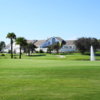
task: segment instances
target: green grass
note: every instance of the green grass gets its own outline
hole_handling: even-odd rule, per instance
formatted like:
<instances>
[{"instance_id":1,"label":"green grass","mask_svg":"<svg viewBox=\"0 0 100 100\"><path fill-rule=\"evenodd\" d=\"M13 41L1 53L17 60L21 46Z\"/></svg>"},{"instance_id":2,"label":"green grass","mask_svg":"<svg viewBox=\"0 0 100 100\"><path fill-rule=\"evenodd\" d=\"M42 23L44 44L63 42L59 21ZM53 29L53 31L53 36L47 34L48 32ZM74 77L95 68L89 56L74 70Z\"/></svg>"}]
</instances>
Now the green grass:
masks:
<instances>
[{"instance_id":1,"label":"green grass","mask_svg":"<svg viewBox=\"0 0 100 100\"><path fill-rule=\"evenodd\" d=\"M73 55L66 55L65 54L66 58L59 58L58 56L54 55L48 55L44 56L35 56L31 57L23 56L23 59L19 60L21 59L4 59L5 57L0 57L1 58L0 61L0 100L100 100L100 62L98 61L93 62L87 61L86 60L89 60L89 56ZM79 60L83 60L85 59L85 61L78 61L79 58ZM9 58L9 55L5 56L8 58Z\"/></svg>"},{"instance_id":2,"label":"green grass","mask_svg":"<svg viewBox=\"0 0 100 100\"><path fill-rule=\"evenodd\" d=\"M22 59L30 59L37 60L35 59L40 60L46 60L44 59L49 60L61 60L74 61L89 61L90 60L90 56L88 55L82 55L79 53L66 54L62 56L65 56L65 58L61 58L57 55L59 54L48 54L42 53L44 54L40 53L36 53L38 54L34 54L31 56L30 57L25 55L25 54L22 55ZM0 59L10 59L10 54L4 54L7 56L1 56ZM17 60L19 57L18 53L17 55L14 55L14 56ZM96 60L100 60L100 56L96 56ZM96 54L100 54L100 53L98 53Z\"/></svg>"}]
</instances>

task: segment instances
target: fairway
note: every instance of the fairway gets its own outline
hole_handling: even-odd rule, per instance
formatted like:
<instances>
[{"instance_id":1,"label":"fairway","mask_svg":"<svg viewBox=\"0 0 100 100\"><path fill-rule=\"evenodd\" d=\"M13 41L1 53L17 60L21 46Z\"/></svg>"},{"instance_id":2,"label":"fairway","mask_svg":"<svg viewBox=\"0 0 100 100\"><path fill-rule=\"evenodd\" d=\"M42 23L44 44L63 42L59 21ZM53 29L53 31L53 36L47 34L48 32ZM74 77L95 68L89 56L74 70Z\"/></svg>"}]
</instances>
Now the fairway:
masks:
<instances>
[{"instance_id":1,"label":"fairway","mask_svg":"<svg viewBox=\"0 0 100 100\"><path fill-rule=\"evenodd\" d=\"M57 60L43 60L23 59L20 60L16 59L12 59L14 60L8 59L0 59L0 100L100 100L100 63L99 61L95 62L83 61L75 61Z\"/></svg>"}]
</instances>

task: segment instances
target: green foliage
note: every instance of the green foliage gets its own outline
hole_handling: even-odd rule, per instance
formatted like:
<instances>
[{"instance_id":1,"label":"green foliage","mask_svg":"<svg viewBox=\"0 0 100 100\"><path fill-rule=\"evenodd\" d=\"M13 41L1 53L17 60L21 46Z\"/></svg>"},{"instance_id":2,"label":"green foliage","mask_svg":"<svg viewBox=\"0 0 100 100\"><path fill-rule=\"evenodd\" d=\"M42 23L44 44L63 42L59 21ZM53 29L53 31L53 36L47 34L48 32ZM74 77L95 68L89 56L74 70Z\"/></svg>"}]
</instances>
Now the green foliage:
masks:
<instances>
[{"instance_id":1,"label":"green foliage","mask_svg":"<svg viewBox=\"0 0 100 100\"><path fill-rule=\"evenodd\" d=\"M19 44L20 46L20 52L19 59L21 59L21 56L22 52L21 54L22 47L26 46L27 44L27 40L23 37L18 37L16 40L16 44Z\"/></svg>"},{"instance_id":2,"label":"green foliage","mask_svg":"<svg viewBox=\"0 0 100 100\"><path fill-rule=\"evenodd\" d=\"M97 39L95 38L87 38L84 37L80 38L77 40L75 42L77 48L83 55L85 52L89 52L90 50L91 44L94 48L94 52L95 51L99 48L99 43Z\"/></svg>"},{"instance_id":3,"label":"green foliage","mask_svg":"<svg viewBox=\"0 0 100 100\"><path fill-rule=\"evenodd\" d=\"M57 55L59 53L59 49L63 46L58 42L57 43L53 45L53 49L56 50Z\"/></svg>"},{"instance_id":4,"label":"green foliage","mask_svg":"<svg viewBox=\"0 0 100 100\"><path fill-rule=\"evenodd\" d=\"M16 39L16 36L14 32L10 33L8 33L7 36L7 38L12 39Z\"/></svg>"},{"instance_id":5,"label":"green foliage","mask_svg":"<svg viewBox=\"0 0 100 100\"><path fill-rule=\"evenodd\" d=\"M65 44L67 43L63 40L64 41L57 42L52 45L49 45L48 48L47 52L50 53L51 53L52 50L56 50L57 55L59 53L59 49Z\"/></svg>"},{"instance_id":6,"label":"green foliage","mask_svg":"<svg viewBox=\"0 0 100 100\"><path fill-rule=\"evenodd\" d=\"M0 44L0 52L2 52L2 51L5 47L6 45L4 41L1 41Z\"/></svg>"},{"instance_id":7,"label":"green foliage","mask_svg":"<svg viewBox=\"0 0 100 100\"><path fill-rule=\"evenodd\" d=\"M47 52L48 53L52 54L51 53L52 49L53 51L53 46L51 44L49 47L48 45Z\"/></svg>"},{"instance_id":8,"label":"green foliage","mask_svg":"<svg viewBox=\"0 0 100 100\"><path fill-rule=\"evenodd\" d=\"M39 53L44 53L44 51L40 49Z\"/></svg>"},{"instance_id":9,"label":"green foliage","mask_svg":"<svg viewBox=\"0 0 100 100\"><path fill-rule=\"evenodd\" d=\"M32 54L34 50L35 52L36 45L35 47L34 43L27 43L27 45L25 47L26 51L28 54L29 56L31 51Z\"/></svg>"},{"instance_id":10,"label":"green foliage","mask_svg":"<svg viewBox=\"0 0 100 100\"><path fill-rule=\"evenodd\" d=\"M36 51L34 52L39 53L39 51Z\"/></svg>"},{"instance_id":11,"label":"green foliage","mask_svg":"<svg viewBox=\"0 0 100 100\"><path fill-rule=\"evenodd\" d=\"M11 53L11 50L8 50L8 53Z\"/></svg>"},{"instance_id":12,"label":"green foliage","mask_svg":"<svg viewBox=\"0 0 100 100\"><path fill-rule=\"evenodd\" d=\"M11 32L13 33L9 33L7 34L7 38L8 38L12 41L10 42L11 48L11 58L13 58L13 39L16 39L16 37L15 33Z\"/></svg>"},{"instance_id":13,"label":"green foliage","mask_svg":"<svg viewBox=\"0 0 100 100\"><path fill-rule=\"evenodd\" d=\"M21 47L27 45L27 40L23 37L20 37L16 38L16 44L19 44Z\"/></svg>"},{"instance_id":14,"label":"green foliage","mask_svg":"<svg viewBox=\"0 0 100 100\"><path fill-rule=\"evenodd\" d=\"M1 56L5 56L6 55L2 53Z\"/></svg>"}]
</instances>

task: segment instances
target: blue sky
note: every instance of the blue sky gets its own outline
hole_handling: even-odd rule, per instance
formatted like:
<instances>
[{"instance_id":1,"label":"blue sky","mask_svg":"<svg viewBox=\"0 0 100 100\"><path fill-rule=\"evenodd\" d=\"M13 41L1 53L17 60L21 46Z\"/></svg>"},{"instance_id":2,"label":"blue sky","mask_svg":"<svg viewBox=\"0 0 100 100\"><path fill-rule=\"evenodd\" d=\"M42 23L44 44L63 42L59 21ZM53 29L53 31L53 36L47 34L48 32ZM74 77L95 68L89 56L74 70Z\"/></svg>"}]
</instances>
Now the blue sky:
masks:
<instances>
[{"instance_id":1,"label":"blue sky","mask_svg":"<svg viewBox=\"0 0 100 100\"><path fill-rule=\"evenodd\" d=\"M46 39L49 37L53 36L57 36L61 37L66 40L72 39L76 39L80 37L95 37L99 39L100 37L100 0L0 0L0 41L3 40L7 42L8 44L9 40L5 38L7 33L10 32L14 32L18 37L21 36L25 37L27 39Z\"/></svg>"}]
</instances>

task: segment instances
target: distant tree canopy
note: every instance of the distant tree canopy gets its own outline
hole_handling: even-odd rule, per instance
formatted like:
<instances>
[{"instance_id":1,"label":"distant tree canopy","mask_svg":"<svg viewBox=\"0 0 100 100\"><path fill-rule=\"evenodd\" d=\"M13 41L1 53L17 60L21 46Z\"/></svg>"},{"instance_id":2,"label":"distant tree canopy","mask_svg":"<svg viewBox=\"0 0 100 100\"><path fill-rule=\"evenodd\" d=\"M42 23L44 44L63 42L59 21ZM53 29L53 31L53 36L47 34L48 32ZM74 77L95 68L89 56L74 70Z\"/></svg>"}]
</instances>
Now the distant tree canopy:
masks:
<instances>
[{"instance_id":1,"label":"distant tree canopy","mask_svg":"<svg viewBox=\"0 0 100 100\"><path fill-rule=\"evenodd\" d=\"M28 55L30 55L30 51L32 54L34 50L35 51L36 46L32 43L27 43L26 50L27 48Z\"/></svg>"},{"instance_id":2,"label":"distant tree canopy","mask_svg":"<svg viewBox=\"0 0 100 100\"><path fill-rule=\"evenodd\" d=\"M98 40L99 44L99 50L100 48L100 39Z\"/></svg>"},{"instance_id":3,"label":"distant tree canopy","mask_svg":"<svg viewBox=\"0 0 100 100\"><path fill-rule=\"evenodd\" d=\"M6 46L4 41L1 41L0 44L0 52L2 52L2 51L5 47Z\"/></svg>"},{"instance_id":4,"label":"distant tree canopy","mask_svg":"<svg viewBox=\"0 0 100 100\"><path fill-rule=\"evenodd\" d=\"M21 56L22 52L21 54L22 47L27 45L27 40L23 37L18 37L16 40L16 45L17 43L20 47L20 53L19 57L21 60Z\"/></svg>"},{"instance_id":5,"label":"distant tree canopy","mask_svg":"<svg viewBox=\"0 0 100 100\"><path fill-rule=\"evenodd\" d=\"M89 38L81 37L83 38L79 38L79 39L75 41L75 44L78 50L83 54L86 52L89 52L90 50L90 48L91 44L94 48L94 52L95 51L99 48L99 41L95 38Z\"/></svg>"}]
</instances>

